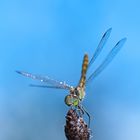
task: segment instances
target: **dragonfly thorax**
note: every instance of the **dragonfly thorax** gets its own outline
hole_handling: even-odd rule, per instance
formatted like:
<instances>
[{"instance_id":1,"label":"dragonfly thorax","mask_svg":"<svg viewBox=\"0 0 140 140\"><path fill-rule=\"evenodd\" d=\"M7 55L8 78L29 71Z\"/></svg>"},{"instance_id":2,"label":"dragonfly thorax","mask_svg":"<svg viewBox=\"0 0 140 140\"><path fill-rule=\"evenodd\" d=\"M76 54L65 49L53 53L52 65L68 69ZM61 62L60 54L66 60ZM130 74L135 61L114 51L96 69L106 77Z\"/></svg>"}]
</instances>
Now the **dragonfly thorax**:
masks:
<instances>
[{"instance_id":1,"label":"dragonfly thorax","mask_svg":"<svg viewBox=\"0 0 140 140\"><path fill-rule=\"evenodd\" d=\"M80 101L84 98L85 94L85 92L83 88L77 87L76 88L72 88L70 91L70 94L65 97L65 101L66 105L71 106L78 106Z\"/></svg>"}]
</instances>

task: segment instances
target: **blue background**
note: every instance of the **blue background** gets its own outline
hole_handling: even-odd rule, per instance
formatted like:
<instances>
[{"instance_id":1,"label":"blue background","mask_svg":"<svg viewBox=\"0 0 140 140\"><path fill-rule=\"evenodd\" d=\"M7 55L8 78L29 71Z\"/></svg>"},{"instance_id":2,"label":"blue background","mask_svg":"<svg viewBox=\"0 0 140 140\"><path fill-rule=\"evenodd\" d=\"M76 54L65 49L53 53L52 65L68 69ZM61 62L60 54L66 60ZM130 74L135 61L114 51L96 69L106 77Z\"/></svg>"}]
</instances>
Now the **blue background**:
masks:
<instances>
[{"instance_id":1,"label":"blue background","mask_svg":"<svg viewBox=\"0 0 140 140\"><path fill-rule=\"evenodd\" d=\"M140 2L137 0L130 1L124 0L113 1L109 0L86 0L88 1L80 0L36 0L26 1L6 0L0 2L0 140L39 140L43 139L50 140L61 140L65 139L64 132L65 117L66 113L69 108L64 104L64 98L69 92L62 90L43 89L39 88L32 88L28 86L31 83L39 83L30 79L21 76L15 73L15 70L22 70L49 76L56 79L63 80L72 85L76 86L79 80L83 56L87 51L90 59L104 32L111 27L113 28L111 35L105 48L94 65L89 71L88 75L93 72L95 67L97 67L117 41L123 37L127 37L127 41L123 48L108 67L104 71L104 72L88 85L86 90L87 94L83 103L93 117L91 125L94 140L140 140L140 85L140 45L139 41L140 27L140 7L139 9Z\"/></svg>"}]
</instances>

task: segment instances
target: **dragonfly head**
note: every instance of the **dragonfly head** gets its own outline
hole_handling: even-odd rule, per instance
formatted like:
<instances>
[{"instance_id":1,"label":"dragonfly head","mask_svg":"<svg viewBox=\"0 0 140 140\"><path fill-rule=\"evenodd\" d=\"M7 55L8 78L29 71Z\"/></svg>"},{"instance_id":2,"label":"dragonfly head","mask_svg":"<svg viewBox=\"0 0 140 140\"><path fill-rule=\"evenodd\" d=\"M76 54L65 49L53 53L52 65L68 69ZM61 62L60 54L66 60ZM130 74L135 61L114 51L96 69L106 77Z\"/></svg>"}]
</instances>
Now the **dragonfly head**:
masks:
<instances>
[{"instance_id":1,"label":"dragonfly head","mask_svg":"<svg viewBox=\"0 0 140 140\"><path fill-rule=\"evenodd\" d=\"M77 92L76 88L71 88L70 91L69 96L68 94L65 98L65 104L69 106L77 106L79 103L79 99L76 93Z\"/></svg>"},{"instance_id":2,"label":"dragonfly head","mask_svg":"<svg viewBox=\"0 0 140 140\"><path fill-rule=\"evenodd\" d=\"M75 88L71 88L70 93L70 94L65 97L65 101L66 105L71 106L78 106L80 101L84 98L85 93L83 88L77 87Z\"/></svg>"}]
</instances>

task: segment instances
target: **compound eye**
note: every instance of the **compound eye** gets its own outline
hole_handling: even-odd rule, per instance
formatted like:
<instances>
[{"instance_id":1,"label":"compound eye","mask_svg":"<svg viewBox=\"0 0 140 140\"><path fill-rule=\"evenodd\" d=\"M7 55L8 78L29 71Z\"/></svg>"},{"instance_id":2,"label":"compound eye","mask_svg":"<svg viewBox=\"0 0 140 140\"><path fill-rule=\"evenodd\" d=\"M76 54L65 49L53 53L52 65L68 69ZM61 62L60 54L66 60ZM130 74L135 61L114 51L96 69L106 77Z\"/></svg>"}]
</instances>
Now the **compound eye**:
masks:
<instances>
[{"instance_id":1,"label":"compound eye","mask_svg":"<svg viewBox=\"0 0 140 140\"><path fill-rule=\"evenodd\" d=\"M65 104L69 106L77 106L79 103L79 98L78 100L77 96L67 95L65 98Z\"/></svg>"},{"instance_id":2,"label":"compound eye","mask_svg":"<svg viewBox=\"0 0 140 140\"><path fill-rule=\"evenodd\" d=\"M71 106L73 103L73 97L71 95L67 95L65 98L65 104L69 106Z\"/></svg>"}]
</instances>

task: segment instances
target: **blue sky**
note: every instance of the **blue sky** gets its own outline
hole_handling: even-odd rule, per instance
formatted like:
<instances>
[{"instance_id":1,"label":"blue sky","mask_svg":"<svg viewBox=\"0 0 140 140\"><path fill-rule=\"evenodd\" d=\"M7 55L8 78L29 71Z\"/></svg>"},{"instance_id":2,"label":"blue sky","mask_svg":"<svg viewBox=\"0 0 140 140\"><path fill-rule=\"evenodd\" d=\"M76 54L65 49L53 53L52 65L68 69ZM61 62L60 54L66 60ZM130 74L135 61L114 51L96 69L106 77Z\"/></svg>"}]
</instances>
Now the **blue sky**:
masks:
<instances>
[{"instance_id":1,"label":"blue sky","mask_svg":"<svg viewBox=\"0 0 140 140\"><path fill-rule=\"evenodd\" d=\"M140 3L138 0L131 1L121 0L116 1L106 0L91 1L75 0L68 1L60 0L52 0L16 1L5 0L0 2L0 76L0 132L1 130L0 139L7 140L25 140L56 139L60 140L65 139L63 127L65 123L65 117L66 113L69 108L64 104L64 98L68 93L67 91L35 88L27 86L31 83L37 83L37 82L20 76L15 73L15 70L23 70L49 76L56 79L63 80L72 85L76 86L79 80L83 56L86 52L91 57L103 34L108 28L112 27L112 33L104 49L98 59L89 71L89 76L104 58L112 47L123 37L127 37L127 42L111 64L93 81L88 85L86 90L87 94L83 103L93 117L91 128L93 132L93 136L97 140L103 139L108 140L133 140L131 139L139 140L140 136L139 132L140 126L140 90L139 86L140 80L140 46L139 39L140 27L139 29L140 19L139 17L140 11L139 7Z\"/></svg>"}]
</instances>

